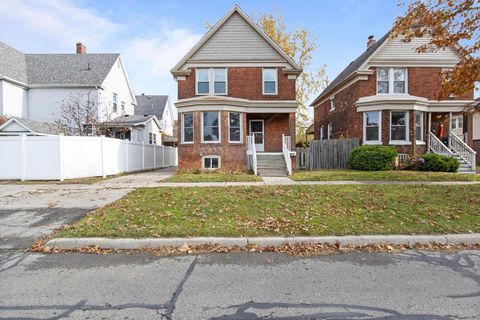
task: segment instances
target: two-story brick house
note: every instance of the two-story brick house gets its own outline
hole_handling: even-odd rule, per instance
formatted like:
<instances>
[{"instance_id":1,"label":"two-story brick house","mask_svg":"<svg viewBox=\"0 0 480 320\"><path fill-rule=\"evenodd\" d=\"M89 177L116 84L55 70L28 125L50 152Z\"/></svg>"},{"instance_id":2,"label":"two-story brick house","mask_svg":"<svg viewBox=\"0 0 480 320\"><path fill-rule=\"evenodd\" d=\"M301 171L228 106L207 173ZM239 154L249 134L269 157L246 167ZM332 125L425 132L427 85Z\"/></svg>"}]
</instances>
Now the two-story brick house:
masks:
<instances>
[{"instance_id":1,"label":"two-story brick house","mask_svg":"<svg viewBox=\"0 0 480 320\"><path fill-rule=\"evenodd\" d=\"M295 144L295 117L298 104L296 100L296 79L302 71L295 62L258 27L239 7L235 6L203 37L171 71L178 84L178 100L176 105L178 113L179 157L179 170L207 169L247 170L247 153L251 154L252 148L259 157L270 156L274 159L285 162L291 161L283 156L285 136L292 137L291 145ZM281 171L285 170L285 163L280 163L282 166ZM254 145L248 143L253 136Z\"/></svg>"},{"instance_id":2,"label":"two-story brick house","mask_svg":"<svg viewBox=\"0 0 480 320\"><path fill-rule=\"evenodd\" d=\"M314 109L314 134L316 139L359 138L363 144L395 145L400 153L409 154L417 154L432 152L455 156L461 161L464 171L474 170L472 143L472 114L465 112L464 107L473 102L473 83L471 91L461 97L441 96L442 71L452 69L460 60L455 48L451 48L434 52L418 53L415 49L429 41L425 38L417 38L407 44L398 38L392 38L388 33L377 41L369 37L366 50L345 68L311 104Z\"/></svg>"}]
</instances>

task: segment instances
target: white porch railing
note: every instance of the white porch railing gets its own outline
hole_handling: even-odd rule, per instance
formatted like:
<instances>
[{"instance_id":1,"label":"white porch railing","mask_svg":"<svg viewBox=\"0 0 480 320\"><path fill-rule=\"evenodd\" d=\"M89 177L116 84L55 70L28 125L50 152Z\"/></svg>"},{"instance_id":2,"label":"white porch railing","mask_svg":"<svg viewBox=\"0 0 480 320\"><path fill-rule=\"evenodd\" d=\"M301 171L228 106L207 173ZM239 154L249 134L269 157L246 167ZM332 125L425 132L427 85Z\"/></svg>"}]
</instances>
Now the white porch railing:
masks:
<instances>
[{"instance_id":1,"label":"white porch railing","mask_svg":"<svg viewBox=\"0 0 480 320\"><path fill-rule=\"evenodd\" d=\"M285 159L288 175L290 175L292 174L292 170L291 151L291 137L289 136L285 136L283 133L282 135L282 151Z\"/></svg>"},{"instance_id":2,"label":"white porch railing","mask_svg":"<svg viewBox=\"0 0 480 320\"><path fill-rule=\"evenodd\" d=\"M249 169L253 171L254 175L257 175L257 158L255 144L254 134L250 135L252 136L247 136L247 164L249 168Z\"/></svg>"},{"instance_id":3,"label":"white porch railing","mask_svg":"<svg viewBox=\"0 0 480 320\"><path fill-rule=\"evenodd\" d=\"M474 171L476 170L476 152L472 149L460 138L456 135L450 131L449 136L449 144L450 148L454 150L457 154L471 166L473 172Z\"/></svg>"},{"instance_id":4,"label":"white porch railing","mask_svg":"<svg viewBox=\"0 0 480 320\"><path fill-rule=\"evenodd\" d=\"M429 132L429 150L437 154L443 155L446 156L454 156L453 152L434 134L431 132Z\"/></svg>"}]
</instances>

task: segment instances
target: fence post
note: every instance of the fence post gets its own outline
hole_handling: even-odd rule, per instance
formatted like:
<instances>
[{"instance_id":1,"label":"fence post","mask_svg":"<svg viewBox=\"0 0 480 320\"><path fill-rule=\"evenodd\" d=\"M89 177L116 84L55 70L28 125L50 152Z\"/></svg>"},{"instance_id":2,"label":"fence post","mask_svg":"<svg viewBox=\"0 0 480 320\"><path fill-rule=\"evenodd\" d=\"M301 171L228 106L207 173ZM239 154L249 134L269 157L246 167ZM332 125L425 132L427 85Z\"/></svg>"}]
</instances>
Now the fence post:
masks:
<instances>
[{"instance_id":1,"label":"fence post","mask_svg":"<svg viewBox=\"0 0 480 320\"><path fill-rule=\"evenodd\" d=\"M25 181L26 167L26 150L25 143L26 135L24 134L20 136L21 148L20 146L21 162L20 161L21 168L21 181Z\"/></svg>"},{"instance_id":2,"label":"fence post","mask_svg":"<svg viewBox=\"0 0 480 320\"><path fill-rule=\"evenodd\" d=\"M146 142L142 141L142 170L145 170L145 143Z\"/></svg>"},{"instance_id":3,"label":"fence post","mask_svg":"<svg viewBox=\"0 0 480 320\"><path fill-rule=\"evenodd\" d=\"M157 145L155 144L153 144L154 149L153 150L153 168L156 169L156 151Z\"/></svg>"},{"instance_id":4,"label":"fence post","mask_svg":"<svg viewBox=\"0 0 480 320\"><path fill-rule=\"evenodd\" d=\"M102 177L105 178L106 178L105 162L104 145L104 140L105 136L103 135L100 136L101 146L101 165Z\"/></svg>"},{"instance_id":5,"label":"fence post","mask_svg":"<svg viewBox=\"0 0 480 320\"><path fill-rule=\"evenodd\" d=\"M162 150L162 166L165 167L165 151L166 147L163 147Z\"/></svg>"},{"instance_id":6,"label":"fence post","mask_svg":"<svg viewBox=\"0 0 480 320\"><path fill-rule=\"evenodd\" d=\"M64 137L63 135L59 135L59 177L60 181L64 181Z\"/></svg>"},{"instance_id":7,"label":"fence post","mask_svg":"<svg viewBox=\"0 0 480 320\"><path fill-rule=\"evenodd\" d=\"M126 165L125 172L128 172L129 170L129 140L127 139L125 139L126 149Z\"/></svg>"}]
</instances>

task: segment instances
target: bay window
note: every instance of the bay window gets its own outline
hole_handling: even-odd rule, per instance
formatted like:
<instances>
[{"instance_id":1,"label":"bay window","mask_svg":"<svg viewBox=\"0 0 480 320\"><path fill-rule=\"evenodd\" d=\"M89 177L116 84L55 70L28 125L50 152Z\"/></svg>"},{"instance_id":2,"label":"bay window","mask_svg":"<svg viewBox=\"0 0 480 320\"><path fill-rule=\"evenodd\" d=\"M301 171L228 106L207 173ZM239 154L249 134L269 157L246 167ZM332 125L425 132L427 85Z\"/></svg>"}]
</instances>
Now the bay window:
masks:
<instances>
[{"instance_id":1,"label":"bay window","mask_svg":"<svg viewBox=\"0 0 480 320\"><path fill-rule=\"evenodd\" d=\"M220 112L202 112L202 142L220 142Z\"/></svg>"},{"instance_id":2,"label":"bay window","mask_svg":"<svg viewBox=\"0 0 480 320\"><path fill-rule=\"evenodd\" d=\"M277 85L278 87L277 80L277 69L275 68L264 68L262 72L263 92L264 95L276 95L277 93Z\"/></svg>"},{"instance_id":3,"label":"bay window","mask_svg":"<svg viewBox=\"0 0 480 320\"><path fill-rule=\"evenodd\" d=\"M367 144L377 143L381 143L381 111L375 111L371 112L364 112L364 143Z\"/></svg>"},{"instance_id":4,"label":"bay window","mask_svg":"<svg viewBox=\"0 0 480 320\"><path fill-rule=\"evenodd\" d=\"M415 113L415 117L416 135L416 141L421 143L424 142L424 136L423 138L424 132L423 134L424 118L424 113L420 111L416 111Z\"/></svg>"},{"instance_id":5,"label":"bay window","mask_svg":"<svg viewBox=\"0 0 480 320\"><path fill-rule=\"evenodd\" d=\"M408 112L404 111L392 111L390 119L390 142L394 144L396 143L409 142L408 133Z\"/></svg>"},{"instance_id":6,"label":"bay window","mask_svg":"<svg viewBox=\"0 0 480 320\"><path fill-rule=\"evenodd\" d=\"M227 68L197 68L196 71L196 91L197 95L222 95L227 94Z\"/></svg>"},{"instance_id":7,"label":"bay window","mask_svg":"<svg viewBox=\"0 0 480 320\"><path fill-rule=\"evenodd\" d=\"M194 128L193 113L183 113L182 116L182 124L183 128L182 135L182 143L193 143L194 133Z\"/></svg>"},{"instance_id":8,"label":"bay window","mask_svg":"<svg viewBox=\"0 0 480 320\"><path fill-rule=\"evenodd\" d=\"M242 133L242 129L241 122L242 124L241 117L241 113L235 112L229 112L229 142L241 142L242 140L242 136L241 131Z\"/></svg>"},{"instance_id":9,"label":"bay window","mask_svg":"<svg viewBox=\"0 0 480 320\"><path fill-rule=\"evenodd\" d=\"M407 92L407 72L406 68L377 68L377 94L387 94L389 93L402 94Z\"/></svg>"}]
</instances>

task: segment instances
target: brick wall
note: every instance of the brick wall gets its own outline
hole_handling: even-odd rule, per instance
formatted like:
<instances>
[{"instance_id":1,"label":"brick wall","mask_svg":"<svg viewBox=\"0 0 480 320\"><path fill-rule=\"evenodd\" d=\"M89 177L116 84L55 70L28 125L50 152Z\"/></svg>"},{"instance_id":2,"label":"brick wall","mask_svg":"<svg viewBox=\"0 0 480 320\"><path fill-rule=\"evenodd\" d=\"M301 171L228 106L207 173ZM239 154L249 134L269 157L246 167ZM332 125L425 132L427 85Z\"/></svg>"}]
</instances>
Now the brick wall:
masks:
<instances>
[{"instance_id":1,"label":"brick wall","mask_svg":"<svg viewBox=\"0 0 480 320\"><path fill-rule=\"evenodd\" d=\"M475 150L477 154L476 155L476 159L477 165L480 165L480 140L473 140L472 146L474 150Z\"/></svg>"},{"instance_id":2,"label":"brick wall","mask_svg":"<svg viewBox=\"0 0 480 320\"><path fill-rule=\"evenodd\" d=\"M252 100L296 100L295 85L296 81L292 79L288 79L288 76L282 73L281 68L278 68L278 95L262 95L262 68L256 67L232 67L227 68L228 76L227 83L228 81L228 96ZM186 78L186 80L178 80L178 99L182 99L195 97L195 68L189 68L191 71L191 75Z\"/></svg>"}]
</instances>

